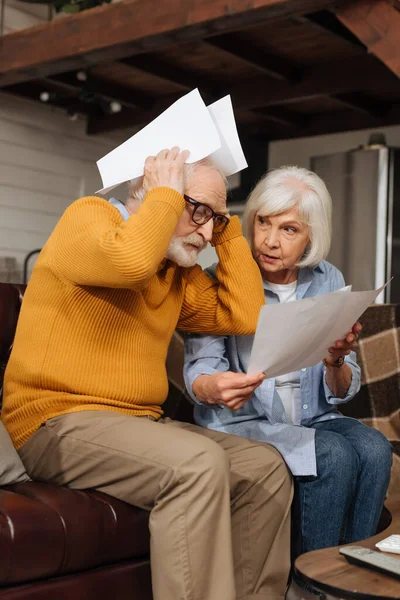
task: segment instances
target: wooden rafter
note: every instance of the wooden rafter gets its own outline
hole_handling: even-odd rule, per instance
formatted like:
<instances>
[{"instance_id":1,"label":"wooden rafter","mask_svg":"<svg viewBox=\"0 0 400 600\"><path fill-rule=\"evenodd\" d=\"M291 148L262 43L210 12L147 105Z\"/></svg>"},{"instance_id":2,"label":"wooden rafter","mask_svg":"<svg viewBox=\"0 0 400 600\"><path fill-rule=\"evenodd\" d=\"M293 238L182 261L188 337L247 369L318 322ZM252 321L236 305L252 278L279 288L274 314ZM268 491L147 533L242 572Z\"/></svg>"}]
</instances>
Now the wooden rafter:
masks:
<instances>
[{"instance_id":1,"label":"wooden rafter","mask_svg":"<svg viewBox=\"0 0 400 600\"><path fill-rule=\"evenodd\" d=\"M302 80L294 84L290 84L286 82L276 82L262 86L259 82L243 82L230 90L235 106L239 109L250 109L281 104L290 104L302 100L325 95L332 95L352 92L356 89L366 90L373 89L380 85L392 84L395 77L372 56L367 56L348 60L345 63L341 60L318 65L305 71Z\"/></svg>"},{"instance_id":2,"label":"wooden rafter","mask_svg":"<svg viewBox=\"0 0 400 600\"><path fill-rule=\"evenodd\" d=\"M111 101L116 100L124 106L133 109L143 109L153 102L152 98L139 90L125 87L112 82L108 82L92 76L89 71L86 75L88 80L80 81L77 77L77 72L70 72L45 78L44 82L58 85L62 89L69 90L72 92L83 91L87 93L102 97L105 101Z\"/></svg>"},{"instance_id":3,"label":"wooden rafter","mask_svg":"<svg viewBox=\"0 0 400 600\"><path fill-rule=\"evenodd\" d=\"M275 55L271 55L266 52L255 47L247 40L243 43L238 39L237 34L229 34L224 36L212 37L207 40L208 43L244 61L252 67L273 78L290 82L295 81L301 78L300 72L292 65L287 61Z\"/></svg>"},{"instance_id":4,"label":"wooden rafter","mask_svg":"<svg viewBox=\"0 0 400 600\"><path fill-rule=\"evenodd\" d=\"M296 20L301 23L305 23L316 31L322 33L323 35L338 39L345 43L353 48L361 49L365 47L363 43L349 30L342 24L333 12L325 10L303 16L296 17Z\"/></svg>"},{"instance_id":5,"label":"wooden rafter","mask_svg":"<svg viewBox=\"0 0 400 600\"><path fill-rule=\"evenodd\" d=\"M158 0L126 0L113 4L108 4L57 20L3 36L0 48L0 87L89 66L104 61L109 61L164 48L177 43L206 37L291 14L296 15L333 6L335 0L230 0L228 4L225 0L171 0L165 2Z\"/></svg>"},{"instance_id":6,"label":"wooden rafter","mask_svg":"<svg viewBox=\"0 0 400 600\"><path fill-rule=\"evenodd\" d=\"M391 3L385 0L361 0L336 10L336 16L367 48L369 52L373 54L378 58L395 74L400 78L400 13L393 7Z\"/></svg>"},{"instance_id":7,"label":"wooden rafter","mask_svg":"<svg viewBox=\"0 0 400 600\"><path fill-rule=\"evenodd\" d=\"M342 104L359 112L362 112L373 117L379 117L385 115L389 110L389 105L375 100L362 93L356 92L349 92L351 93L338 94L331 96Z\"/></svg>"},{"instance_id":8,"label":"wooden rafter","mask_svg":"<svg viewBox=\"0 0 400 600\"><path fill-rule=\"evenodd\" d=\"M351 93L356 89L373 89L377 86L391 85L396 77L391 73L372 56L367 56L349 60L344 66L343 61L333 61L327 64L320 65L305 72L303 80L294 84L281 81L272 81L262 86L257 79L236 84L223 92L231 94L235 111L250 111L254 109L270 107L278 105L289 105L298 101L321 96ZM131 127L140 126L151 121L178 96L165 98L145 111L137 112L131 111L89 120L88 133L94 134Z\"/></svg>"},{"instance_id":9,"label":"wooden rafter","mask_svg":"<svg viewBox=\"0 0 400 600\"><path fill-rule=\"evenodd\" d=\"M213 90L214 85L210 78L205 75L194 75L187 69L183 69L170 64L167 60L151 55L139 55L131 57L122 60L123 63L127 65L175 85L186 91L197 87L201 87L203 94L212 98L215 92Z\"/></svg>"},{"instance_id":10,"label":"wooden rafter","mask_svg":"<svg viewBox=\"0 0 400 600\"><path fill-rule=\"evenodd\" d=\"M271 127L267 127L260 123L254 128L249 127L249 133L264 133L270 140L275 139L295 138L347 131L357 130L376 127L381 127L400 124L400 105L394 104L383 117L377 118L373 118L365 113L350 111L342 111L310 116L303 127L291 128L286 131L281 128L273 130Z\"/></svg>"}]
</instances>

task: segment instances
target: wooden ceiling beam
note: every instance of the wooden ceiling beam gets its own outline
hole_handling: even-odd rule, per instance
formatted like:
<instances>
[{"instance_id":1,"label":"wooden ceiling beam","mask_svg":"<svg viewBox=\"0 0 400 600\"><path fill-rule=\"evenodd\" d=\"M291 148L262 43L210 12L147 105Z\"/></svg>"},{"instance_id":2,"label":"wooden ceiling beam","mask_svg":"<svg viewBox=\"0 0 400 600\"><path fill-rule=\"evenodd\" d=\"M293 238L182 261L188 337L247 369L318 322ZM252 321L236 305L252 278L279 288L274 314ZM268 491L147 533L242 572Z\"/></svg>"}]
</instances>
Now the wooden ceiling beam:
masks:
<instances>
[{"instance_id":1,"label":"wooden ceiling beam","mask_svg":"<svg viewBox=\"0 0 400 600\"><path fill-rule=\"evenodd\" d=\"M379 102L371 98L364 94L355 92L349 92L351 93L338 94L330 96L342 104L359 112L361 112L373 117L378 117L382 116L388 112L390 107L386 104L382 102Z\"/></svg>"},{"instance_id":2,"label":"wooden ceiling beam","mask_svg":"<svg viewBox=\"0 0 400 600\"><path fill-rule=\"evenodd\" d=\"M283 106L272 106L263 110L258 109L250 112L254 117L255 115L259 122L264 120L276 123L285 127L297 128L306 126L307 121L307 117L303 115L290 110ZM239 119L240 119L241 112L237 114Z\"/></svg>"},{"instance_id":3,"label":"wooden ceiling beam","mask_svg":"<svg viewBox=\"0 0 400 600\"><path fill-rule=\"evenodd\" d=\"M395 74L400 78L400 13L393 7L391 3L385 0L359 0L336 10L335 13L340 22L348 28L367 48L369 52L373 54L378 58Z\"/></svg>"},{"instance_id":4,"label":"wooden ceiling beam","mask_svg":"<svg viewBox=\"0 0 400 600\"><path fill-rule=\"evenodd\" d=\"M180 92L175 94L160 98L153 102L152 107L146 111L141 111L126 109L116 114L98 117L94 116L88 120L86 134L92 135L125 129L130 129L135 127L140 128L146 125L158 116L185 93Z\"/></svg>"},{"instance_id":5,"label":"wooden ceiling beam","mask_svg":"<svg viewBox=\"0 0 400 600\"><path fill-rule=\"evenodd\" d=\"M373 56L361 56L346 61L340 60L321 64L304 71L303 79L297 83L290 84L286 82L276 82L262 85L259 81L244 81L228 90L231 94L233 103L237 109L244 110L275 105L291 104L298 101L321 96L328 96L351 92L355 90L371 90L390 88L397 84L395 76L386 69Z\"/></svg>"},{"instance_id":6,"label":"wooden ceiling beam","mask_svg":"<svg viewBox=\"0 0 400 600\"><path fill-rule=\"evenodd\" d=\"M295 20L300 23L306 24L317 32L321 32L324 36L328 36L337 40L340 39L343 43L355 49L365 49L364 44L350 31L341 23L334 13L327 10L324 10L302 16L296 17Z\"/></svg>"},{"instance_id":7,"label":"wooden ceiling beam","mask_svg":"<svg viewBox=\"0 0 400 600\"><path fill-rule=\"evenodd\" d=\"M290 15L297 15L333 6L335 0L230 0L228 6L225 0L171 0L165 3L159 0L126 0L101 6L30 28L8 34L2 37L0 49L0 87L68 71L89 67L100 62L116 60L137 54L159 50L179 42L199 39L219 33L226 33L242 27L259 24L265 21Z\"/></svg>"},{"instance_id":8,"label":"wooden ceiling beam","mask_svg":"<svg viewBox=\"0 0 400 600\"><path fill-rule=\"evenodd\" d=\"M288 129L281 128L273 130L265 125L257 128L258 133L265 133L271 140L286 139L292 139L311 136L363 129L382 127L400 124L400 104L395 104L391 108L384 116L374 118L364 113L356 113L353 111L343 111L327 113L311 116L304 127Z\"/></svg>"},{"instance_id":9,"label":"wooden ceiling beam","mask_svg":"<svg viewBox=\"0 0 400 600\"><path fill-rule=\"evenodd\" d=\"M92 105L82 102L77 96L60 94L59 90L52 86L41 80L37 80L32 82L26 82L7 87L7 93L13 95L31 100L70 112L94 116L98 109ZM46 91L49 93L49 98L45 102L40 100L40 94Z\"/></svg>"},{"instance_id":10,"label":"wooden ceiling beam","mask_svg":"<svg viewBox=\"0 0 400 600\"><path fill-rule=\"evenodd\" d=\"M237 34L226 35L207 38L206 42L211 45L245 62L250 66L267 75L275 79L282 80L289 82L302 79L300 71L287 61L275 55L270 54L254 46L247 40L241 41Z\"/></svg>"},{"instance_id":11,"label":"wooden ceiling beam","mask_svg":"<svg viewBox=\"0 0 400 600\"><path fill-rule=\"evenodd\" d=\"M154 55L140 55L122 59L122 62L131 67L142 71L179 87L184 91L188 91L201 86L202 93L205 100L212 100L217 93L215 84L209 77L204 75L194 74L185 69L173 65L166 60Z\"/></svg>"},{"instance_id":12,"label":"wooden ceiling beam","mask_svg":"<svg viewBox=\"0 0 400 600\"><path fill-rule=\"evenodd\" d=\"M354 89L373 90L378 86L382 89L393 86L393 82L397 83L395 76L386 69L373 56L367 56L347 60L345 65L342 60L320 65L305 72L303 80L295 84L277 81L262 85L258 79L244 81L224 91L230 93L235 111L249 111L260 108L289 105L298 101L323 96L328 96L353 92ZM162 98L147 111L133 111L92 119L88 125L88 134L104 133L110 131L145 125L156 117L183 93Z\"/></svg>"},{"instance_id":13,"label":"wooden ceiling beam","mask_svg":"<svg viewBox=\"0 0 400 600\"><path fill-rule=\"evenodd\" d=\"M105 81L91 75L90 72L86 74L87 79L81 82L77 76L78 71L51 76L43 80L55 84L67 90L78 92L81 91L101 97L108 102L117 101L123 105L134 110L142 109L146 109L154 103L154 98L140 91L130 87L125 87L110 81Z\"/></svg>"}]
</instances>

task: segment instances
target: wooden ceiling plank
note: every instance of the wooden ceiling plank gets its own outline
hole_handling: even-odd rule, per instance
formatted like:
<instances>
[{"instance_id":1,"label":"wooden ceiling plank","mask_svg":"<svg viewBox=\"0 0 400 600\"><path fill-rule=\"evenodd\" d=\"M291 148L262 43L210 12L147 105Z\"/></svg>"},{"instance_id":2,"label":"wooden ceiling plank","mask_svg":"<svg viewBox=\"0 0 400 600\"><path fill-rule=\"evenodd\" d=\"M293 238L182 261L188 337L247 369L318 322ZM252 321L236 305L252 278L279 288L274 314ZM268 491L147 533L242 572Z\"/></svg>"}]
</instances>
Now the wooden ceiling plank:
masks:
<instances>
[{"instance_id":1,"label":"wooden ceiling plank","mask_svg":"<svg viewBox=\"0 0 400 600\"><path fill-rule=\"evenodd\" d=\"M287 61L277 56L268 53L255 47L246 40L242 42L234 34L207 38L207 43L245 62L250 66L275 79L291 82L301 79L301 75L300 71Z\"/></svg>"},{"instance_id":2,"label":"wooden ceiling plank","mask_svg":"<svg viewBox=\"0 0 400 600\"><path fill-rule=\"evenodd\" d=\"M140 55L122 59L121 62L133 68L138 69L146 73L178 86L184 91L188 91L201 86L203 95L207 96L203 99L211 99L215 94L217 90L213 90L214 85L210 78L202 75L195 75L186 70L171 64L166 60L152 55Z\"/></svg>"},{"instance_id":3,"label":"wooden ceiling plank","mask_svg":"<svg viewBox=\"0 0 400 600\"><path fill-rule=\"evenodd\" d=\"M81 102L79 98L70 94L62 94L56 89L54 85L46 85L46 81L41 80L37 80L32 82L25 82L7 88L7 93L15 96L22 97L51 106L65 110L71 109L72 112L76 112L82 114L89 114L89 113L93 107L91 107L83 102ZM49 99L45 102L40 100L40 94L45 91L49 92Z\"/></svg>"},{"instance_id":4,"label":"wooden ceiling plank","mask_svg":"<svg viewBox=\"0 0 400 600\"><path fill-rule=\"evenodd\" d=\"M327 11L320 11L315 13L309 14L302 16L296 17L295 20L300 23L306 24L311 28L333 39L338 40L347 45L351 48L359 50L365 48L364 44L350 31L342 24L333 12Z\"/></svg>"},{"instance_id":5,"label":"wooden ceiling plank","mask_svg":"<svg viewBox=\"0 0 400 600\"><path fill-rule=\"evenodd\" d=\"M258 80L245 81L237 84L224 92L231 94L235 111L245 111L268 107L289 105L298 101L318 97L354 92L354 89L372 90L388 88L397 82L395 76L391 73L372 56L366 56L348 60L345 65L342 60L320 65L309 70L305 74L303 80L295 84L275 81L262 86ZM175 100L179 95L162 98L150 110L139 112L121 113L100 118L88 124L88 133L93 134L145 125L156 117Z\"/></svg>"},{"instance_id":6,"label":"wooden ceiling plank","mask_svg":"<svg viewBox=\"0 0 400 600\"><path fill-rule=\"evenodd\" d=\"M171 0L164 2L157 0L126 0L111 4L107 4L37 26L3 36L0 48L0 88L15 83L62 72L149 51L149 46L159 50L182 39L197 39L220 32L228 32L244 24L257 24L270 19L292 14L301 14L334 5L334 0L229 0L229 11L225 0Z\"/></svg>"},{"instance_id":7,"label":"wooden ceiling plank","mask_svg":"<svg viewBox=\"0 0 400 600\"><path fill-rule=\"evenodd\" d=\"M400 13L393 7L391 3L385 0L359 0L358 2L352 3L336 10L335 13L340 22L348 28L367 48L369 52L373 54L378 58L395 74L400 78Z\"/></svg>"},{"instance_id":8,"label":"wooden ceiling plank","mask_svg":"<svg viewBox=\"0 0 400 600\"><path fill-rule=\"evenodd\" d=\"M385 103L376 101L363 94L349 92L351 93L337 94L331 97L344 105L357 111L362 112L373 117L379 117L387 113L390 107Z\"/></svg>"},{"instance_id":9,"label":"wooden ceiling plank","mask_svg":"<svg viewBox=\"0 0 400 600\"><path fill-rule=\"evenodd\" d=\"M394 104L385 116L373 118L365 113L356 113L353 111L343 111L326 113L310 117L305 127L293 128L287 131L282 129L277 133L272 134L261 128L258 130L269 134L269 138L274 140L283 139L291 139L308 136L312 136L332 133L387 126L400 124L400 104Z\"/></svg>"},{"instance_id":10,"label":"wooden ceiling plank","mask_svg":"<svg viewBox=\"0 0 400 600\"><path fill-rule=\"evenodd\" d=\"M297 101L320 96L328 96L360 90L373 90L398 85L395 76L386 69L372 56L349 58L345 63L341 60L318 65L305 71L302 79L299 83L291 84L276 81L272 84L261 85L259 81L249 82L243 81L228 90L231 94L233 103L236 108L242 110L281 104L289 104Z\"/></svg>"},{"instance_id":11,"label":"wooden ceiling plank","mask_svg":"<svg viewBox=\"0 0 400 600\"><path fill-rule=\"evenodd\" d=\"M118 101L124 106L133 109L145 109L151 106L154 102L154 98L138 90L102 80L87 73L87 81L79 81L77 77L77 72L71 72L52 76L44 79L45 81L52 82L66 89L78 91L83 90L101 97L107 101Z\"/></svg>"}]
</instances>

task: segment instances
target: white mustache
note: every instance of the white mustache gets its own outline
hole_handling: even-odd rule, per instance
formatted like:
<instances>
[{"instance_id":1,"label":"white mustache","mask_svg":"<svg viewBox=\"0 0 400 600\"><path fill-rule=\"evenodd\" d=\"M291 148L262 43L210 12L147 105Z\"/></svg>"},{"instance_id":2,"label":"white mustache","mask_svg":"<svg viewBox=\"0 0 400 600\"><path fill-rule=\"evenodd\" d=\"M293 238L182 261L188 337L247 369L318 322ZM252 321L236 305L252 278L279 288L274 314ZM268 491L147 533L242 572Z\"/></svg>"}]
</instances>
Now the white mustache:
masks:
<instances>
[{"instance_id":1,"label":"white mustache","mask_svg":"<svg viewBox=\"0 0 400 600\"><path fill-rule=\"evenodd\" d=\"M180 239L184 243L186 243L195 246L200 250L203 250L207 245L207 241L206 243L200 234L194 233Z\"/></svg>"}]
</instances>

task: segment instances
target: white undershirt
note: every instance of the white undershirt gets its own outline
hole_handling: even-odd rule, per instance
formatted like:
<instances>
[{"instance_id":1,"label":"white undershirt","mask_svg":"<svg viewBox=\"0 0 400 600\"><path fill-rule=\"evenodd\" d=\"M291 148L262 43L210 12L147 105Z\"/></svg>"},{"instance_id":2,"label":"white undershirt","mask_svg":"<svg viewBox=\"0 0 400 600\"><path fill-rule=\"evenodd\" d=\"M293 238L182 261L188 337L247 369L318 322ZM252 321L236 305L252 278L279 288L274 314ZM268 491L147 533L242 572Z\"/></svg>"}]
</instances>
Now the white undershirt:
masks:
<instances>
[{"instance_id":1,"label":"white undershirt","mask_svg":"<svg viewBox=\"0 0 400 600\"><path fill-rule=\"evenodd\" d=\"M275 378L275 384L276 390L282 401L286 414L288 422L296 425L300 425L301 421L300 371L296 371ZM273 292L277 294L281 303L288 302L296 300L296 295L297 281L286 284L275 284L268 282L269 286Z\"/></svg>"}]
</instances>

